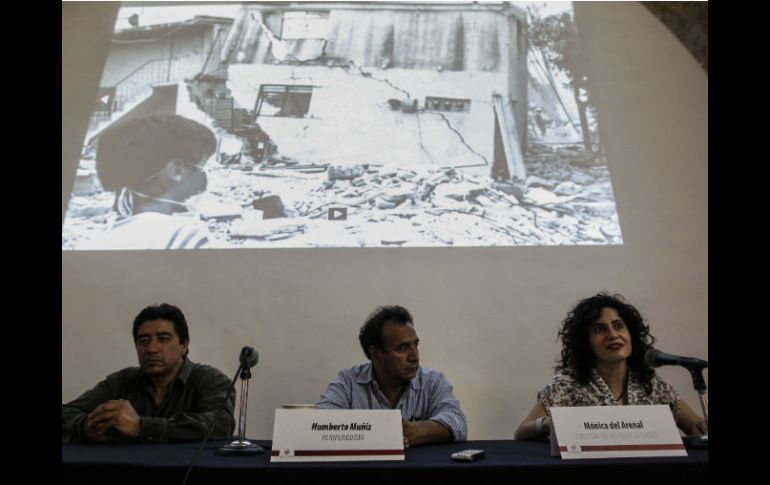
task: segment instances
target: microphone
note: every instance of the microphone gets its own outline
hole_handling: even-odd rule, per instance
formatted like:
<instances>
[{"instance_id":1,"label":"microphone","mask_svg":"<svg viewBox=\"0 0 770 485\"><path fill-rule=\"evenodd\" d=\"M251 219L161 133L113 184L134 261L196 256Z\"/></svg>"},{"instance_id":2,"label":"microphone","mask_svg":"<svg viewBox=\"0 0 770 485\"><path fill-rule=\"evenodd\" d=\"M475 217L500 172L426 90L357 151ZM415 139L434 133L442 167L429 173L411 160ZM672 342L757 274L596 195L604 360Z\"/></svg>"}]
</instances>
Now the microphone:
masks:
<instances>
[{"instance_id":1,"label":"microphone","mask_svg":"<svg viewBox=\"0 0 770 485\"><path fill-rule=\"evenodd\" d=\"M708 362L704 360L692 357L683 357L662 352L653 348L649 348L644 355L644 360L647 365L651 367L657 367L665 365L679 365L691 370L695 370L704 368L708 366Z\"/></svg>"},{"instance_id":2,"label":"microphone","mask_svg":"<svg viewBox=\"0 0 770 485\"><path fill-rule=\"evenodd\" d=\"M238 424L238 438L229 444L221 447L214 453L218 455L251 455L264 453L264 449L258 445L252 443L245 438L246 434L246 417L248 398L248 383L251 376L250 368L254 367L258 361L258 352L252 347L248 346L244 346L241 351L240 356L240 365L239 369L241 381L241 389Z\"/></svg>"},{"instance_id":3,"label":"microphone","mask_svg":"<svg viewBox=\"0 0 770 485\"><path fill-rule=\"evenodd\" d=\"M241 351L240 356L240 364L242 369L249 369L253 367L258 363L259 357L257 351L252 347L248 346L244 346Z\"/></svg>"},{"instance_id":4,"label":"microphone","mask_svg":"<svg viewBox=\"0 0 770 485\"><path fill-rule=\"evenodd\" d=\"M264 453L264 449L245 440L246 416L246 411L248 395L248 380L251 376L250 372L250 368L255 366L258 361L258 352L252 347L248 346L244 346L241 351L239 359L240 363L239 367L227 391L224 401L226 403L231 393L234 389L234 384L240 374L242 380L239 419L239 438L231 443L220 448L214 453L218 455L238 455L257 454ZM214 428L213 423L209 425L208 432L203 441L198 448L187 469L182 485L186 485L189 476L193 466L197 459L201 451L211 435Z\"/></svg>"}]
</instances>

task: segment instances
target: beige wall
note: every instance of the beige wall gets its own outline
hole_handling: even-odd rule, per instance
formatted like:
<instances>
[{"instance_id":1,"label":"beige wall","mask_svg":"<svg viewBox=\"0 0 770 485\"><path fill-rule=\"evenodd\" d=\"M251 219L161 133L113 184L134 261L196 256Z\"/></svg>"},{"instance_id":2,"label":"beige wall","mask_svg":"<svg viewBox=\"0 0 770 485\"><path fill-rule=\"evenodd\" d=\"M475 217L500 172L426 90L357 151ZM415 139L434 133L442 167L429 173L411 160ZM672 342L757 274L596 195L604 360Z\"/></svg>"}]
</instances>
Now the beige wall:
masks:
<instances>
[{"instance_id":1,"label":"beige wall","mask_svg":"<svg viewBox=\"0 0 770 485\"><path fill-rule=\"evenodd\" d=\"M273 410L284 402L313 402L338 370L365 359L357 346L357 328L376 304L400 303L412 310L422 345L422 364L445 371L468 416L470 439L508 438L533 404L536 392L550 376L559 347L556 341L557 325L576 300L603 289L622 292L649 318L659 349L708 359L707 118L707 76L669 32L638 3L578 3L576 8L591 64L600 117L625 242L622 246L420 249L293 249L210 251L62 253L62 400L72 399L108 373L135 363L130 334L132 317L147 303L169 301L182 307L191 325L191 357L233 374L241 346L251 344L261 353L250 384L248 437L271 438ZM662 368L660 374L674 385L694 408L698 406L688 373L682 368Z\"/></svg>"}]
</instances>

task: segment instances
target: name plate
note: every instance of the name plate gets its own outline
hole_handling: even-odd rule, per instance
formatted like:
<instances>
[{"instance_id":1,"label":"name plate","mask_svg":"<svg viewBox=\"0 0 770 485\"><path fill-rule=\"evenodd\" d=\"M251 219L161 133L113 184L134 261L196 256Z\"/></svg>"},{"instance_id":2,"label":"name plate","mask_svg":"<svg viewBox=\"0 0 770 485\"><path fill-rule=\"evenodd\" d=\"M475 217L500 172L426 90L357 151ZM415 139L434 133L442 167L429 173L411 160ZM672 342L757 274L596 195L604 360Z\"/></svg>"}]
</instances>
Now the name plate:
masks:
<instances>
[{"instance_id":1,"label":"name plate","mask_svg":"<svg viewBox=\"0 0 770 485\"><path fill-rule=\"evenodd\" d=\"M371 461L401 461L405 459L403 442L402 417L399 410L343 410L311 409L276 409L275 414L271 458L271 462Z\"/></svg>"},{"instance_id":2,"label":"name plate","mask_svg":"<svg viewBox=\"0 0 770 485\"><path fill-rule=\"evenodd\" d=\"M552 429L552 447L554 438L562 459L575 459L664 456L688 456L670 410L667 405L629 405L619 406L551 407Z\"/></svg>"}]
</instances>

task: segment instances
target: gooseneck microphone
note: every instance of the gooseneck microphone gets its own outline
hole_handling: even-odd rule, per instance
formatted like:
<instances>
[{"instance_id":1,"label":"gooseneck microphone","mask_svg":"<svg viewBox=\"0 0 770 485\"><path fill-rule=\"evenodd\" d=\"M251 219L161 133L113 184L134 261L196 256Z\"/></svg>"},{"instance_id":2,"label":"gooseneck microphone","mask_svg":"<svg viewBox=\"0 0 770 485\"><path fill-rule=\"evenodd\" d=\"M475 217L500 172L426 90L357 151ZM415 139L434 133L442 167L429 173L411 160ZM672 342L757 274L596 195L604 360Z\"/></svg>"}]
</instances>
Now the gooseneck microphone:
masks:
<instances>
[{"instance_id":1,"label":"gooseneck microphone","mask_svg":"<svg viewBox=\"0 0 770 485\"><path fill-rule=\"evenodd\" d=\"M694 387L698 393L705 421L708 423L708 405L707 386L702 374L703 370L708 367L708 362L704 360L692 357L684 357L666 353L650 347L645 353L644 358L644 362L649 366L654 368L665 365L678 365L687 369L692 376ZM691 443L700 447L707 447L708 443L708 435L692 437Z\"/></svg>"},{"instance_id":2,"label":"gooseneck microphone","mask_svg":"<svg viewBox=\"0 0 770 485\"><path fill-rule=\"evenodd\" d=\"M252 443L245 439L246 420L246 416L248 396L248 382L251 377L251 373L250 369L256 365L259 359L257 351L252 347L248 346L244 346L241 351L239 359L240 365L241 390L238 422L239 428L238 439L225 446L220 447L215 453L219 455L251 455L264 453L264 449L258 445Z\"/></svg>"},{"instance_id":3,"label":"gooseneck microphone","mask_svg":"<svg viewBox=\"0 0 770 485\"><path fill-rule=\"evenodd\" d=\"M242 381L242 389L239 422L239 439L226 446L220 448L214 453L228 455L237 454L259 454L264 452L264 449L257 445L254 445L244 439L246 419L246 402L248 391L248 380L251 376L250 369L256 365L258 361L258 352L252 347L248 346L244 346L241 351L239 358L239 366L228 388L224 401L225 406L234 388L234 385L240 374ZM193 467L203 447L206 443L211 435L215 425L211 423L207 434L193 456L189 464L181 485L186 485Z\"/></svg>"},{"instance_id":4,"label":"gooseneck microphone","mask_svg":"<svg viewBox=\"0 0 770 485\"><path fill-rule=\"evenodd\" d=\"M647 365L654 368L665 365L678 365L690 369L702 369L708 366L708 362L704 360L692 357L684 357L666 353L650 347L646 352L644 356L644 360Z\"/></svg>"}]
</instances>

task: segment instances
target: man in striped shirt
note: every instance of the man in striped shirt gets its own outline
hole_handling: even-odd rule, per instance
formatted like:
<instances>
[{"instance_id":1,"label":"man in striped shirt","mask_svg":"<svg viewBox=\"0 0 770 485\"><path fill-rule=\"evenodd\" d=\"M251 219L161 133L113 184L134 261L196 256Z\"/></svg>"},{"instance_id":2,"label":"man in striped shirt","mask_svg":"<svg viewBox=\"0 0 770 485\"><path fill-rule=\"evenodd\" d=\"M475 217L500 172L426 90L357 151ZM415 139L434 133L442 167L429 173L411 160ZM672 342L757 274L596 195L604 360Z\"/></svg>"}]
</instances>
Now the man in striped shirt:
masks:
<instances>
[{"instance_id":1,"label":"man in striped shirt","mask_svg":"<svg viewBox=\"0 0 770 485\"><path fill-rule=\"evenodd\" d=\"M360 329L359 340L363 350L370 362L342 370L329 385L316 404L319 409L400 409L402 416L404 447L423 444L465 440L467 436L467 426L465 416L452 392L453 388L442 372L420 366L418 346L419 342L414 326L412 317L408 310L400 306L384 306L375 310Z\"/></svg>"},{"instance_id":2,"label":"man in striped shirt","mask_svg":"<svg viewBox=\"0 0 770 485\"><path fill-rule=\"evenodd\" d=\"M193 249L226 246L213 237L193 209L192 201L203 194L209 180L203 167L215 152L216 140L214 133L205 125L178 115L152 115L118 123L105 130L99 137L96 158L96 166L99 178L105 190L115 192L114 213L109 215L113 220L104 230L78 243L77 249Z\"/></svg>"}]
</instances>

